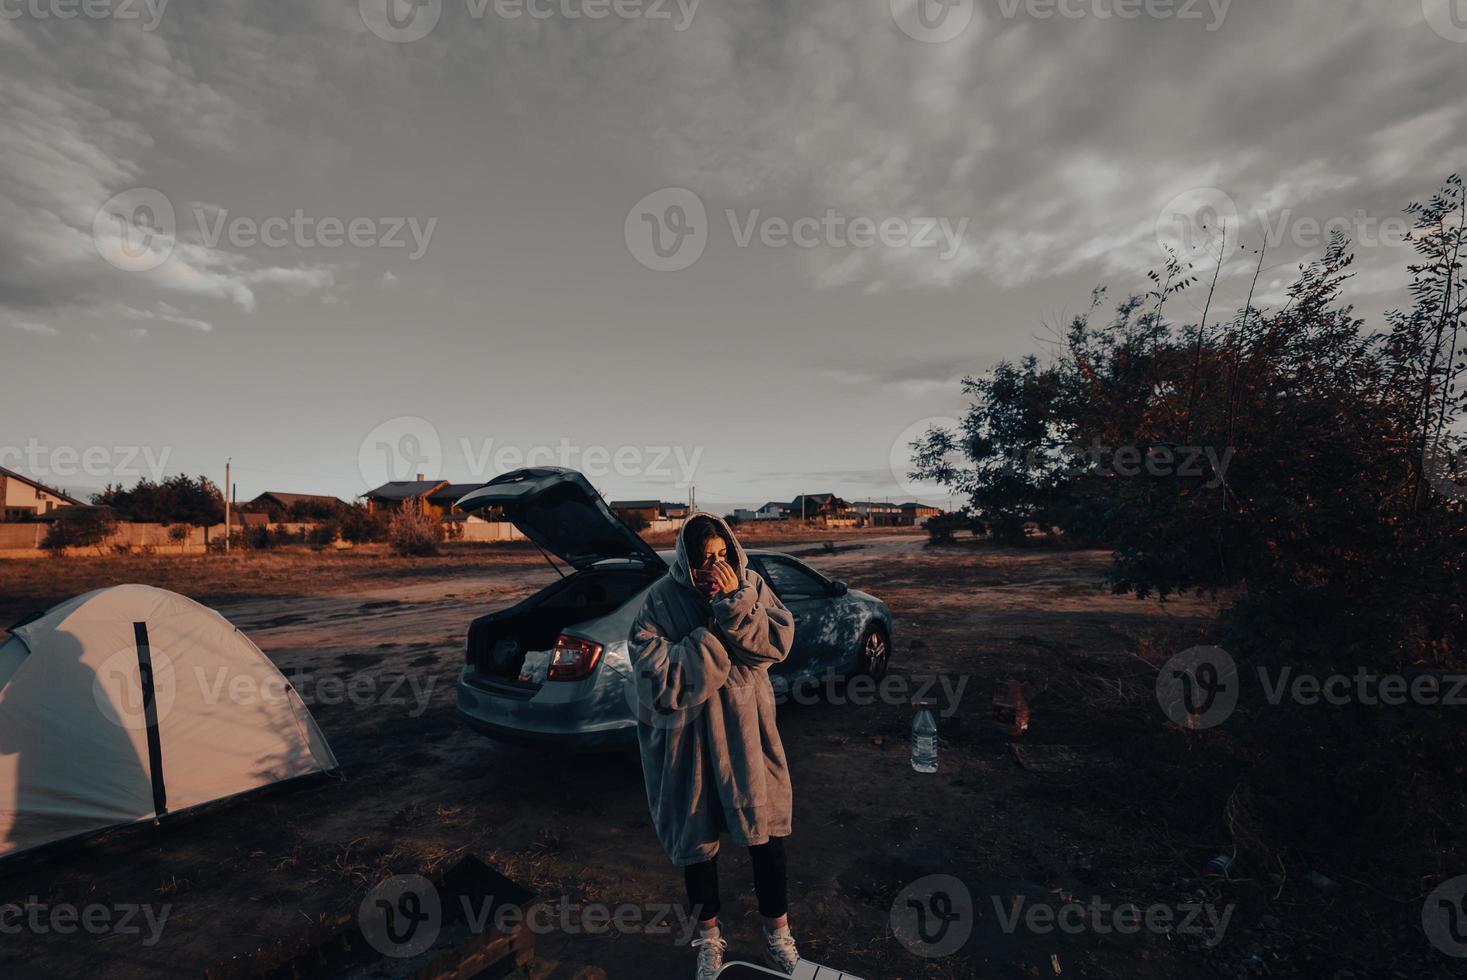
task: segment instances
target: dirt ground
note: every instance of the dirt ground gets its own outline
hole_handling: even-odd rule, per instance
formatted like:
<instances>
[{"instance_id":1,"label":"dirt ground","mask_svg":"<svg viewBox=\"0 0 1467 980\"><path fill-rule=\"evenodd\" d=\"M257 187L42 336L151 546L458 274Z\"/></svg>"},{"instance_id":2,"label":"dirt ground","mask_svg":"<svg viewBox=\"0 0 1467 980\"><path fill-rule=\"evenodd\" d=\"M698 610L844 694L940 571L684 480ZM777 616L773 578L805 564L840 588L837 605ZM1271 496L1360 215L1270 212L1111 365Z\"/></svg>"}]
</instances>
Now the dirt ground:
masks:
<instances>
[{"instance_id":1,"label":"dirt ground","mask_svg":"<svg viewBox=\"0 0 1467 980\"><path fill-rule=\"evenodd\" d=\"M1417 942L1405 952L1376 936L1352 936L1350 921L1367 896L1317 894L1301 881L1218 880L1203 873L1209 857L1231 849L1221 813L1229 791L1185 792L1185 734L1169 732L1157 705L1134 698L1155 676L1155 654L1215 640L1215 603L1199 598L1160 604L1111 595L1101 584L1109 555L1044 548L1012 550L975 542L932 549L919 533L866 533L793 541L785 549L887 602L895 618L893 675L940 676L941 771L917 775L907 761L911 709L903 702L857 705L842 697L780 707L780 726L794 775L795 833L789 844L792 920L806 956L871 980L974 977L1190 978L1449 976L1419 934L1419 907L1386 907L1390 928L1406 936L1414 913ZM652 833L636 755L573 757L496 744L469 731L454 715L454 686L469 618L532 593L556 575L533 548L459 549L418 562L365 553L265 555L243 558L46 560L0 564L0 622L92 587L145 580L198 597L234 621L302 688L347 777L301 784L0 866L0 904L166 904L168 922L153 946L136 935L24 932L0 936L0 975L31 977L187 977L355 909L369 889L393 874L433 874L471 853L562 907L632 904L652 919L681 898L681 880ZM533 980L641 980L690 976L693 955L670 935L580 926L540 935ZM972 939L941 959L915 956L892 933L891 905L905 886L939 873L959 878L972 894ZM1002 921L1015 908L1097 903L1231 910L1221 938L1188 930L1058 932ZM757 927L746 856L730 848L723 859L724 928L737 958L755 959ZM994 685L1014 677L1033 685L1032 730L1012 741L990 725ZM328 678L371 678L371 703L313 700L313 686Z\"/></svg>"}]
</instances>

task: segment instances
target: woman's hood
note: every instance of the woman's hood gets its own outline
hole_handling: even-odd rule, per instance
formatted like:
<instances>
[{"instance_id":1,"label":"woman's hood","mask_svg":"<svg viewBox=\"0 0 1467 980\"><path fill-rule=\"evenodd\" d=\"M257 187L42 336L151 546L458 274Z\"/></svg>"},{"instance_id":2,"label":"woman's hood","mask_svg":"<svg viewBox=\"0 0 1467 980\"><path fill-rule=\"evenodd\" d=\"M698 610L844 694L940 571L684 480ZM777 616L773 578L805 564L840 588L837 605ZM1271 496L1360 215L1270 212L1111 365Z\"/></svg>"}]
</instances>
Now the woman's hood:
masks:
<instances>
[{"instance_id":1,"label":"woman's hood","mask_svg":"<svg viewBox=\"0 0 1467 980\"><path fill-rule=\"evenodd\" d=\"M721 518L715 515L701 512L690 516L678 534L675 559L669 573L673 580L692 588L691 570L692 566L686 543L686 531L689 524L696 518L705 518L714 522L723 530L732 546L735 572L743 582L748 565L747 555L729 525Z\"/></svg>"}]
</instances>

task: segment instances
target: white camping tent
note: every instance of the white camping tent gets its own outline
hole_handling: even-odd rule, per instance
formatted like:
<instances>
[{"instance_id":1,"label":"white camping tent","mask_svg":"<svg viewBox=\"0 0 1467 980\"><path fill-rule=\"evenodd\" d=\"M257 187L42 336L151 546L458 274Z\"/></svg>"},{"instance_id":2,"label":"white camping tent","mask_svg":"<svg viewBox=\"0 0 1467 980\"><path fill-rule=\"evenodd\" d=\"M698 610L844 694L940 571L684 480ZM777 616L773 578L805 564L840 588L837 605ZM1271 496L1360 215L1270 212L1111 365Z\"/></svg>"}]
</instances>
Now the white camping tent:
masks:
<instances>
[{"instance_id":1,"label":"white camping tent","mask_svg":"<svg viewBox=\"0 0 1467 980\"><path fill-rule=\"evenodd\" d=\"M60 839L163 816L290 778L337 768L331 749L298 694L259 649L221 615L177 594L142 585L124 585L78 596L17 629L0 648L0 859Z\"/></svg>"}]
</instances>

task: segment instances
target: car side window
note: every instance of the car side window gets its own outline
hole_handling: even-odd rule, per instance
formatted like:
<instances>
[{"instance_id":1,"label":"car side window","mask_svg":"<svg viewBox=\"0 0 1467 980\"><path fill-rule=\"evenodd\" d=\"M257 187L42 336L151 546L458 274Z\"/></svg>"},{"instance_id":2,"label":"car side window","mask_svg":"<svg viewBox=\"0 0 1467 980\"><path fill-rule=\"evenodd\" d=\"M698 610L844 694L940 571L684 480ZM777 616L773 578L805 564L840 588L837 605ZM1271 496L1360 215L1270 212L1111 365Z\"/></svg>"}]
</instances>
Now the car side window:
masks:
<instances>
[{"instance_id":1,"label":"car side window","mask_svg":"<svg viewBox=\"0 0 1467 980\"><path fill-rule=\"evenodd\" d=\"M811 571L790 560L770 557L765 557L762 562L767 578L777 594L782 598L796 598L823 597L827 595L825 583Z\"/></svg>"}]
</instances>

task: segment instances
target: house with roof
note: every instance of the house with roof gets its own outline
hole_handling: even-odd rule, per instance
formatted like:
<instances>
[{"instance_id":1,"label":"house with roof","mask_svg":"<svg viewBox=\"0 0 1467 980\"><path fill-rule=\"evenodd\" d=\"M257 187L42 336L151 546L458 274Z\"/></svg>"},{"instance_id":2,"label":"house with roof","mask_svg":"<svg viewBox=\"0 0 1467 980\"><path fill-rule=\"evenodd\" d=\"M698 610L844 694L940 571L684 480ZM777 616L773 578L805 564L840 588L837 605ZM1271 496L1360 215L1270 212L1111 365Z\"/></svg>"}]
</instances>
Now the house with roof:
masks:
<instances>
[{"instance_id":1,"label":"house with roof","mask_svg":"<svg viewBox=\"0 0 1467 980\"><path fill-rule=\"evenodd\" d=\"M922 525L928 518L941 515L943 512L940 508L918 502L906 502L901 505L902 517L902 523L906 525Z\"/></svg>"},{"instance_id":2,"label":"house with roof","mask_svg":"<svg viewBox=\"0 0 1467 980\"><path fill-rule=\"evenodd\" d=\"M391 481L362 495L369 512L375 514L390 514L406 512L422 513L440 519L448 518L455 513L454 506L458 500L484 485L480 483L451 483L445 480L426 480L421 479L410 481Z\"/></svg>"},{"instance_id":3,"label":"house with roof","mask_svg":"<svg viewBox=\"0 0 1467 980\"><path fill-rule=\"evenodd\" d=\"M902 522L903 513L901 505L888 502L872 501L856 501L851 503L851 508L864 519L865 524L869 526L897 526Z\"/></svg>"},{"instance_id":4,"label":"house with roof","mask_svg":"<svg viewBox=\"0 0 1467 980\"><path fill-rule=\"evenodd\" d=\"M336 513L346 506L342 500L333 496L271 491L260 494L243 506L250 511L269 514L278 519L299 515L310 516L324 515Z\"/></svg>"},{"instance_id":5,"label":"house with roof","mask_svg":"<svg viewBox=\"0 0 1467 980\"><path fill-rule=\"evenodd\" d=\"M850 517L850 504L833 493L801 494L788 504L789 516L793 519L840 519Z\"/></svg>"},{"instance_id":6,"label":"house with roof","mask_svg":"<svg viewBox=\"0 0 1467 980\"><path fill-rule=\"evenodd\" d=\"M662 518L662 502L658 500L624 500L610 502L610 507L615 514L623 520L631 523L634 527L642 524L649 525Z\"/></svg>"},{"instance_id":7,"label":"house with roof","mask_svg":"<svg viewBox=\"0 0 1467 980\"><path fill-rule=\"evenodd\" d=\"M62 508L87 505L61 491L48 486L14 471L0 467L0 516L5 521L22 521L43 517Z\"/></svg>"}]
</instances>

